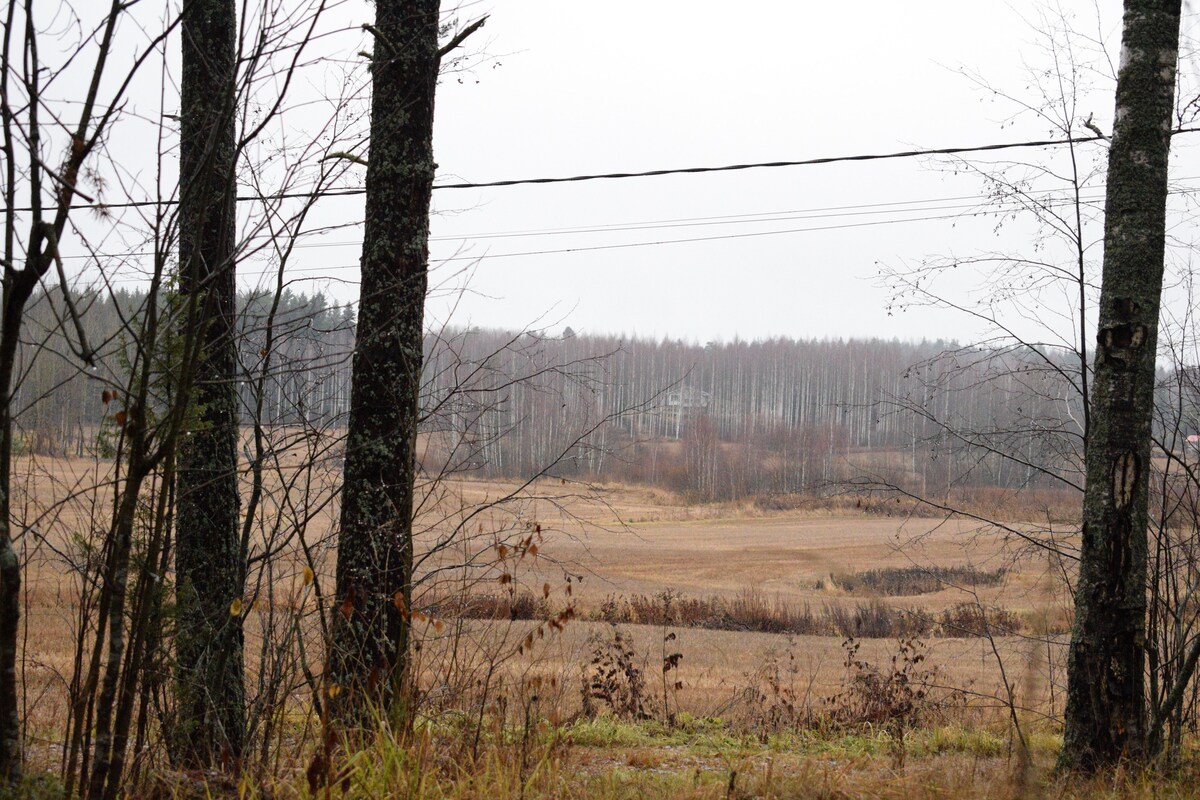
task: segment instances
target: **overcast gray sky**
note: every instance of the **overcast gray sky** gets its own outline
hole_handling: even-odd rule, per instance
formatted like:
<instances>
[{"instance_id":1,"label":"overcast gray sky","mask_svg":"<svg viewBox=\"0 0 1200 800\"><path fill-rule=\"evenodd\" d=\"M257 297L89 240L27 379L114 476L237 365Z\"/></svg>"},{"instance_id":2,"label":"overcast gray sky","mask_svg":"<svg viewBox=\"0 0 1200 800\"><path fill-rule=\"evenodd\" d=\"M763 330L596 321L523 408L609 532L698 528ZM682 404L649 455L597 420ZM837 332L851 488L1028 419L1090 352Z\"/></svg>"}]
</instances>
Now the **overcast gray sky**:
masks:
<instances>
[{"instance_id":1,"label":"overcast gray sky","mask_svg":"<svg viewBox=\"0 0 1200 800\"><path fill-rule=\"evenodd\" d=\"M1063 0L1059 3L865 0L857 3L764 2L742 7L705 0L570 0L468 0L459 13L463 23L487 13L488 24L468 42L470 69L445 76L438 94L435 146L440 184L707 166L1044 139L1061 135L1033 110L1064 89L1058 76L1072 77L1077 87L1076 128L1088 116L1109 131L1121 4L1116 0ZM1065 149L1028 149L972 159L971 165L929 158L533 186L435 192L432 252L439 291L428 303L431 320L506 328L528 326L697 340L772 337L973 338L983 327L960 314L915 309L888 314L889 292L877 279L880 268L910 269L930 258L1006 253L1069 261L1071 254L1025 217L976 216L990 187L978 174L999 161L1045 164L1064 174L1070 168ZM338 227L298 254L293 274L344 302L356 299L362 198L323 198L313 220ZM311 64L292 92L320 95L349 75L361 84L367 74L355 52L368 45L358 26L374 17L370 2L351 0L335 5L331 25L346 31L320 41L333 60ZM1187 187L1200 184L1199 135L1175 137L1174 261L1186 265L1195 208ZM1044 291L1014 324L1029 330L1045 320L1068 335L1075 327L1061 292ZM982 302L986 271L965 265L942 276L934 288L961 305ZM130 137L109 144L123 166L145 160L146 141ZM1029 181L1029 190L1061 190L1064 185L1016 165L1007 175ZM1085 171L1104 164L1102 145L1080 145L1078 166ZM316 111L286 117L292 131L321 124ZM1188 46L1181 71L1191 88L1199 71ZM240 266L243 284L254 285L262 266L250 261ZM362 168L353 167L345 183L361 185ZM1076 33L1055 38L1049 32L1066 24ZM1196 16L1189 12L1184 24L1190 38ZM145 166L140 179L148 184L155 171ZM1102 179L1089 196L1101 198ZM136 101L150 103L150 87Z\"/></svg>"},{"instance_id":2,"label":"overcast gray sky","mask_svg":"<svg viewBox=\"0 0 1200 800\"><path fill-rule=\"evenodd\" d=\"M1043 30L1058 14L1031 3L968 3L952 0L847 3L769 2L736 9L713 2L577 2L522 0L473 5L466 12L491 14L476 47L495 58L440 89L435 147L443 181L473 181L770 161L1045 138L1051 131L1045 122L987 91L964 70L1023 101L1041 103L1033 71L1054 69ZM977 176L941 169L928 159L435 193L434 257L479 257L457 317L480 325L517 326L548 315L580 329L699 339L863 335L937 338L971 327L947 314L886 314L888 292L875 285L876 264L915 265L925 256L1020 249L1031 243L1031 229L1017 222L994 235L995 220L945 219L967 201L920 204L903 213L897 206L819 211L775 222L750 222L734 216L971 197L985 188ZM1091 63L1100 55L1090 43L1104 38L1116 53L1120 3L1061 2L1079 32L1077 59ZM1083 79L1097 90L1081 100L1081 116L1092 113L1105 130L1113 109L1107 63ZM467 234L614 226L691 219L686 226L461 240ZM708 241L622 248L613 245L696 238ZM1049 154L1037 150L1006 153L1004 159L1044 159ZM591 247L613 249L514 256L507 254ZM745 234L824 227L829 230L762 236ZM895 223L895 219L940 217L922 222Z\"/></svg>"}]
</instances>

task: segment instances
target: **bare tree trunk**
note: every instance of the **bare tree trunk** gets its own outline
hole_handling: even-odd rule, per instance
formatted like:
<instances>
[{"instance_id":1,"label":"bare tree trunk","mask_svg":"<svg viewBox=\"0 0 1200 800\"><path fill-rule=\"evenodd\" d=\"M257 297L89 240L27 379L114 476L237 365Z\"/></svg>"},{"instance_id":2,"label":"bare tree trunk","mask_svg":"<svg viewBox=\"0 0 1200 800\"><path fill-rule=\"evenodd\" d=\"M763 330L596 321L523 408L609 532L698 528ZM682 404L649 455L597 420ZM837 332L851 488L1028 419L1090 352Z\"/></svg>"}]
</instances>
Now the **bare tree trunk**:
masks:
<instances>
[{"instance_id":1,"label":"bare tree trunk","mask_svg":"<svg viewBox=\"0 0 1200 800\"><path fill-rule=\"evenodd\" d=\"M114 107L98 112L97 101L118 20L128 6L113 0L96 37L97 53L76 127L71 130L71 146L56 175L53 203L47 204L43 191L49 171L43 165L41 84L44 68L38 54L38 27L32 18L33 3L24 3L24 31L15 13L20 4L10 1L5 18L0 59L0 117L4 167L4 181L2 309L0 313L0 780L19 781L22 768L21 732L16 685L16 663L20 613L20 565L13 543L11 498L14 372L20 335L27 304L36 287L59 258L58 245L66 227L81 170L111 118ZM17 234L17 189L28 180L31 217L23 254ZM9 76L24 75L25 99L14 102ZM18 163L18 146L29 155L28 174L21 173ZM92 356L81 340L80 357L91 364ZM49 115L55 128L64 125L62 120Z\"/></svg>"},{"instance_id":2,"label":"bare tree trunk","mask_svg":"<svg viewBox=\"0 0 1200 800\"><path fill-rule=\"evenodd\" d=\"M1088 770L1147 756L1145 670L1148 498L1156 352L1163 271L1168 160L1172 121L1181 0L1126 0L1121 60L1107 182L1104 261L1086 469L1080 573L1076 590L1076 613L1069 656L1068 691L1061 767Z\"/></svg>"},{"instance_id":3,"label":"bare tree trunk","mask_svg":"<svg viewBox=\"0 0 1200 800\"><path fill-rule=\"evenodd\" d=\"M194 413L180 445L176 552L179 631L177 636L178 728L174 733L174 756L187 765L233 764L242 754L244 732L243 629L239 610L246 563L239 530L239 501L236 462L238 432L235 324L235 141L234 86L236 70L236 21L234 0L186 0L181 31L183 51L180 178L180 291L187 309L182 323L200 332L192 398Z\"/></svg>"},{"instance_id":4,"label":"bare tree trunk","mask_svg":"<svg viewBox=\"0 0 1200 800\"><path fill-rule=\"evenodd\" d=\"M439 0L377 0L373 68L373 89L361 290L343 482L330 673L339 700L333 704L336 715L345 721L360 719L374 704L398 723L404 720L403 686L407 662L412 560L412 515L418 404L423 346L423 312L427 282L429 208L435 169L432 148L434 99L439 61L438 34Z\"/></svg>"},{"instance_id":5,"label":"bare tree trunk","mask_svg":"<svg viewBox=\"0 0 1200 800\"><path fill-rule=\"evenodd\" d=\"M24 306L32 289L32 282L22 281L23 273L6 269L3 284L3 315L0 319L0 778L15 781L20 778L22 757L21 730L18 707L16 661L19 636L21 574L19 561L12 542L11 517L12 407L11 397L14 368Z\"/></svg>"}]
</instances>

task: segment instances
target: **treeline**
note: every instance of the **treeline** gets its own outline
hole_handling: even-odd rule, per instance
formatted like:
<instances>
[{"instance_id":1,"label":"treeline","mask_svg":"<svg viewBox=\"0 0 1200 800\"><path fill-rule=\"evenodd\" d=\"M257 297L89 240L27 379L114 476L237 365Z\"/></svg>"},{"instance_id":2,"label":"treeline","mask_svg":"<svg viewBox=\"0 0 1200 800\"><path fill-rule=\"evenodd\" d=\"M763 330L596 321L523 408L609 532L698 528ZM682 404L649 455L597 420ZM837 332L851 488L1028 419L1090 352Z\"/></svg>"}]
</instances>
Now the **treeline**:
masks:
<instances>
[{"instance_id":1,"label":"treeline","mask_svg":"<svg viewBox=\"0 0 1200 800\"><path fill-rule=\"evenodd\" d=\"M870 470L883 479L927 492L954 484L1017 486L1053 484L1053 476L1072 472L1071 361L1061 354L962 347L946 341L848 340L774 340L704 344L576 335L570 329L553 336L475 330L447 333L430 342L426 389L429 407L443 410L430 428L441 434L427 451L430 464L439 452L452 467L523 477L553 463L555 472L663 485L705 500L808 491ZM1019 461L1001 455L1020 451Z\"/></svg>"},{"instance_id":2,"label":"treeline","mask_svg":"<svg viewBox=\"0 0 1200 800\"><path fill-rule=\"evenodd\" d=\"M1071 451L1073 419L1069 359L1032 352L960 347L947 341L849 340L771 340L696 343L537 331L510 332L472 328L435 330L426 336L422 431L425 470L527 478L547 469L557 475L658 484L706 500L807 491L866 469L925 492L954 483L1008 486L1047 483L1046 471L1059 475L1076 469ZM242 421L338 433L347 416L355 320L352 308L331 303L325 296L288 293L242 293L238 303L238 369ZM86 342L98 355L94 368L81 372L60 296L40 294L31 305L29 331L20 353L20 378L15 399L22 448L47 455L88 455L105 446L106 407L97 377L118 376L131 356L123 333L146 305L144 293L77 295ZM1020 463L998 455L1020 451Z\"/></svg>"},{"instance_id":3,"label":"treeline","mask_svg":"<svg viewBox=\"0 0 1200 800\"><path fill-rule=\"evenodd\" d=\"M63 325L67 312L59 292L38 292L30 302L26 332L18 353L18 377L13 399L20 448L42 454L83 456L106 447L105 423L114 411L104 400L104 386L123 384L136 342L134 332L147 305L147 294L139 291L89 292L72 294L86 346L94 353L94 365L81 371L74 324ZM354 316L351 308L330 303L324 295L255 292L238 295L238 389L243 421L259 418L269 425L333 425L345 415L349 402L350 361L354 340Z\"/></svg>"}]
</instances>

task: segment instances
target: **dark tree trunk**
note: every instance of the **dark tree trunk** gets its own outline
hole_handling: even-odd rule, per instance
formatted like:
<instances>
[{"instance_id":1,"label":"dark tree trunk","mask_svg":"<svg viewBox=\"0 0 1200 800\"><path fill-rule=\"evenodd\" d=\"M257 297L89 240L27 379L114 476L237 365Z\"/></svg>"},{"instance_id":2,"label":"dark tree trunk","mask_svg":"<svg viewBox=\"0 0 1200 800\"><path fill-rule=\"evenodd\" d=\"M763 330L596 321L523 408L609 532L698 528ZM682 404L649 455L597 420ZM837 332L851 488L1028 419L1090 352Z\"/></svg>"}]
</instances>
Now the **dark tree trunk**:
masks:
<instances>
[{"instance_id":1,"label":"dark tree trunk","mask_svg":"<svg viewBox=\"0 0 1200 800\"><path fill-rule=\"evenodd\" d=\"M0 77L0 120L4 135L0 141L4 166L3 255L0 308L0 780L19 781L22 770L21 722L18 707L16 666L20 613L21 566L13 544L11 496L14 374L20 334L28 300L58 255L58 243L66 227L74 191L82 168L102 133L93 117L98 91L119 18L128 6L113 0L97 42L98 56L77 126L72 133L70 152L57 173L57 201L51 208L43 205L42 189L45 171L38 159L32 159L27 172L18 174L16 151L19 139L28 148L28 152L42 157L42 133L38 113L42 104L40 82L43 67L36 61L36 28L27 18L26 40L21 49L27 66L25 86L29 94L26 123L21 134L16 109L9 105L8 80L16 59L11 50L16 3L10 3L4 26L4 44L0 53L4 76ZM17 216L17 187L28 180L33 209L22 266L18 269ZM92 356L84 349L80 355L90 364ZM32 4L25 4L25 15L32 14ZM53 118L54 127L62 127L62 119Z\"/></svg>"},{"instance_id":2,"label":"dark tree trunk","mask_svg":"<svg viewBox=\"0 0 1200 800\"><path fill-rule=\"evenodd\" d=\"M1076 591L1076 612L1068 663L1068 693L1061 767L1088 771L1146 755L1145 657L1147 569L1147 500L1157 334L1163 273L1168 157L1172 125L1181 0L1126 0L1121 60L1107 182L1104 261L1091 406L1091 427L1087 450L1081 562Z\"/></svg>"},{"instance_id":3,"label":"dark tree trunk","mask_svg":"<svg viewBox=\"0 0 1200 800\"><path fill-rule=\"evenodd\" d=\"M180 282L184 325L199 326L191 398L193 413L179 450L176 566L179 621L177 640L178 727L173 736L175 759L190 765L232 764L241 755L244 736L243 632L241 616L231 613L231 605L241 598L246 560L239 532L239 500L236 465L238 428L235 335L235 127L234 102L236 23L234 0L186 0L181 31L183 52L180 171Z\"/></svg>"},{"instance_id":4,"label":"dark tree trunk","mask_svg":"<svg viewBox=\"0 0 1200 800\"><path fill-rule=\"evenodd\" d=\"M344 471L330 677L340 691L333 711L345 721L360 717L374 706L399 721L405 717L402 687L406 671L409 623L406 613L411 595L413 490L428 253L428 221L434 173L432 132L438 63L439 0L377 0L372 68L373 86L361 290Z\"/></svg>"},{"instance_id":5,"label":"dark tree trunk","mask_svg":"<svg viewBox=\"0 0 1200 800\"><path fill-rule=\"evenodd\" d=\"M0 320L0 779L14 782L20 778L22 763L21 732L18 705L16 662L19 630L21 569L12 539L11 478L13 424L11 399L16 355L24 309L35 282L32 264L20 273L6 268L3 284L3 311Z\"/></svg>"}]
</instances>

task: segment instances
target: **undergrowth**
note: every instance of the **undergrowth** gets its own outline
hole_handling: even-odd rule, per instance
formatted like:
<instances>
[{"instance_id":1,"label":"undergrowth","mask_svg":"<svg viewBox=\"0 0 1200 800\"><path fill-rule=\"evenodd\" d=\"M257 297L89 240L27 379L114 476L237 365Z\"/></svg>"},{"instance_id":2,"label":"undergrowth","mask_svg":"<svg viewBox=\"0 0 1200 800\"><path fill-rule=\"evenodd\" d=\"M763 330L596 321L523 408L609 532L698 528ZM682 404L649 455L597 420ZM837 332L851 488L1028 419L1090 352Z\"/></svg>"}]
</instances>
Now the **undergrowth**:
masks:
<instances>
[{"instance_id":1,"label":"undergrowth","mask_svg":"<svg viewBox=\"0 0 1200 800\"><path fill-rule=\"evenodd\" d=\"M952 587L981 587L998 585L1007 573L1004 569L982 570L969 566L941 567L927 567L912 566L899 568L880 568L850 573L838 573L831 576L836 586L850 593L867 593L885 596L909 596L933 593Z\"/></svg>"},{"instance_id":2,"label":"undergrowth","mask_svg":"<svg viewBox=\"0 0 1200 800\"><path fill-rule=\"evenodd\" d=\"M1025 623L1020 616L1003 608L966 602L935 612L895 607L877 598L853 603L831 603L819 608L778 597L771 597L754 590L745 590L734 596L687 597L670 590L653 595L610 596L583 616L593 621L615 624L632 624L778 634L876 638L925 637L954 638L1021 633ZM511 597L503 595L481 595L455 605L443 604L437 609L444 615L493 620L534 620L544 618L549 610L543 598L519 590Z\"/></svg>"},{"instance_id":3,"label":"undergrowth","mask_svg":"<svg viewBox=\"0 0 1200 800\"><path fill-rule=\"evenodd\" d=\"M908 759L901 767L888 759L895 752L892 736L883 729L790 731L766 739L731 732L722 721L694 720L669 728L653 721L630 722L604 717L557 726L542 725L524 745L518 739L493 743L474 760L457 758L455 743L419 730L404 740L383 735L346 760L343 781L334 790L312 793L294 781L265 784L242 783L236 792L246 800L337 797L352 800L401 797L422 800L585 798L592 800L620 800L638 798L739 798L957 798L1122 798L1193 798L1194 786L1186 777L1166 778L1125 773L1069 783L1054 776L1051 765L1059 743L1052 734L1032 738L1033 770L1017 776L1004 733L996 730L973 730L951 725L916 728L906 736Z\"/></svg>"},{"instance_id":4,"label":"undergrowth","mask_svg":"<svg viewBox=\"0 0 1200 800\"><path fill-rule=\"evenodd\" d=\"M772 652L752 675L753 695L744 716L694 715L662 702L658 694L672 687L649 680L646 660L617 627L593 638L580 690L593 698L592 707L564 718L553 715L544 680L527 678L484 695L460 697L457 708L423 710L406 730L394 731L383 722L364 739L334 746L323 780L296 768L236 778L162 768L128 793L132 798L238 798L245 800L321 799L501 800L665 798L957 798L1179 798L1195 796L1188 774L1197 764L1188 760L1177 778L1124 773L1070 783L1054 776L1051 767L1061 742L1052 723L1029 724L1024 755L1019 757L1002 715L980 716L969 707L965 693L943 687L941 672L918 639L898 641L891 656L875 663L864 657L856 639L843 642L844 674L840 691L817 698L795 660L794 644ZM0 798L62 799L61 785L34 777ZM670 628L664 630L663 673L676 680L679 669Z\"/></svg>"}]
</instances>

